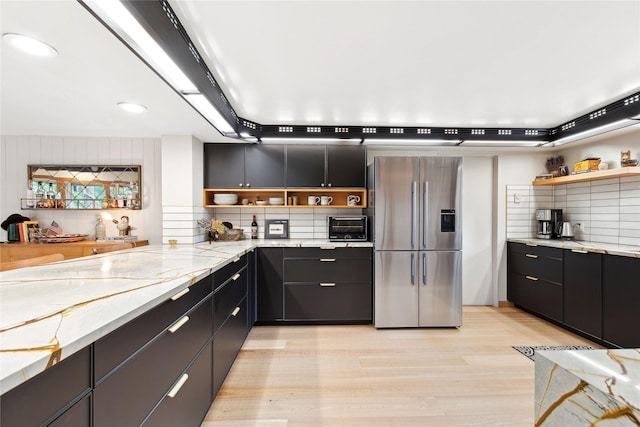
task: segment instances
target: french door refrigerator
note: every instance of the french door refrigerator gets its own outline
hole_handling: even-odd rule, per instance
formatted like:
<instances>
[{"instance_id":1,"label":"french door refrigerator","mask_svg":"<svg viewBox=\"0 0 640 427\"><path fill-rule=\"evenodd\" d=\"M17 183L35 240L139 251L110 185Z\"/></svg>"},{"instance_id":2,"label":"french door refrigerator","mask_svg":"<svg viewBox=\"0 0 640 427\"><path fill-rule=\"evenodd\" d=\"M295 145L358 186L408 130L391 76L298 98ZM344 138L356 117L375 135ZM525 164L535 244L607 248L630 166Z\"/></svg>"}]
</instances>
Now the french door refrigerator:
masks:
<instances>
[{"instance_id":1,"label":"french door refrigerator","mask_svg":"<svg viewBox=\"0 0 640 427\"><path fill-rule=\"evenodd\" d=\"M461 189L462 159L458 157L376 157L368 167L369 183L369 210L375 253L375 299L374 324L376 328L405 327L458 327L462 325L461 254Z\"/></svg>"}]
</instances>

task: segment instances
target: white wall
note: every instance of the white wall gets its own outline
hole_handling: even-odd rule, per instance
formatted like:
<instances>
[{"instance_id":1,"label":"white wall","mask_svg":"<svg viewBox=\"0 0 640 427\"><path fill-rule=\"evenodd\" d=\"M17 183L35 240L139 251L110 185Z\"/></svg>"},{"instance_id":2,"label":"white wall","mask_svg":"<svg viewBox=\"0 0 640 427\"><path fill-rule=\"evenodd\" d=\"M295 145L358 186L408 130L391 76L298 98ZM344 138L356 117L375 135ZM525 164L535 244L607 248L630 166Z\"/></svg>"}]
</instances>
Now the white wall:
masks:
<instances>
[{"instance_id":1,"label":"white wall","mask_svg":"<svg viewBox=\"0 0 640 427\"><path fill-rule=\"evenodd\" d=\"M10 214L18 213L47 226L54 220L62 227L64 233L95 235L96 220L101 210L84 210L80 211L48 209L30 210L20 210L20 198L26 197L28 164L126 165L142 165L142 209L133 211L111 210L113 217L117 219L124 214L130 217L130 222L133 228L132 234L148 240L153 244L160 243L161 217L161 195L162 181L160 171L160 158L161 154L160 139L146 138L117 138L22 136L2 136L0 147L1 175L0 192L0 220L4 221ZM107 223L107 235L118 235L114 223ZM0 240L7 240L6 231L0 229Z\"/></svg>"}]
</instances>

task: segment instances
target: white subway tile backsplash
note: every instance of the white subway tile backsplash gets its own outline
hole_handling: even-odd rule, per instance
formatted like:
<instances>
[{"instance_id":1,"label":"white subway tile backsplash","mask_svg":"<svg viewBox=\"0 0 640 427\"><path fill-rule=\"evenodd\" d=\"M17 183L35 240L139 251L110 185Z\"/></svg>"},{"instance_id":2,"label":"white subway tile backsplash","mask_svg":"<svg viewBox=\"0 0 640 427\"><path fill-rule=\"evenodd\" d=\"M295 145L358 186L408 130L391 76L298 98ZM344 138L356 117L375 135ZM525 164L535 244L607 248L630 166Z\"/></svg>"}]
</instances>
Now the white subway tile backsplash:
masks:
<instances>
[{"instance_id":1,"label":"white subway tile backsplash","mask_svg":"<svg viewBox=\"0 0 640 427\"><path fill-rule=\"evenodd\" d=\"M507 238L534 237L536 232L535 209L563 209L563 219L574 224L580 223L584 231L573 229L577 239L605 243L640 245L640 177L628 177L544 187L538 187L516 186L507 186L506 223Z\"/></svg>"}]
</instances>

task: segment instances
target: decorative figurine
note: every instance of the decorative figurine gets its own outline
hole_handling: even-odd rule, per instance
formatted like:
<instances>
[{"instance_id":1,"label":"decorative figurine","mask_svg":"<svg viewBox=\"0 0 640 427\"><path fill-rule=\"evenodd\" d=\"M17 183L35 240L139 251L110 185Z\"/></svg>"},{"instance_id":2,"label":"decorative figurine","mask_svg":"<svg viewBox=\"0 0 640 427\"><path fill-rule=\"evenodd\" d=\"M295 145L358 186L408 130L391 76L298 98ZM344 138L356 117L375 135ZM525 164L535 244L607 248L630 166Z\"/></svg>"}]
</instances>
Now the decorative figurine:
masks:
<instances>
[{"instance_id":1,"label":"decorative figurine","mask_svg":"<svg viewBox=\"0 0 640 427\"><path fill-rule=\"evenodd\" d=\"M129 217L127 216L122 216L120 222L118 222L116 227L119 231L119 236L128 236L132 227L129 224Z\"/></svg>"}]
</instances>

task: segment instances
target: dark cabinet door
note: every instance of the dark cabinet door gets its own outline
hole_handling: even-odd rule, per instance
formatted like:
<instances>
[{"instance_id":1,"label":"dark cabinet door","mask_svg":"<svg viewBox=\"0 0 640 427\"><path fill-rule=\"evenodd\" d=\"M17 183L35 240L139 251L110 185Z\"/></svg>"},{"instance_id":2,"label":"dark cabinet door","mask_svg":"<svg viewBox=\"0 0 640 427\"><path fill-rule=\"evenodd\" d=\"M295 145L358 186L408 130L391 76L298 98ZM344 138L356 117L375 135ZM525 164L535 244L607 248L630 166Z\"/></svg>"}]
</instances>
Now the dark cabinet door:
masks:
<instances>
[{"instance_id":1,"label":"dark cabinet door","mask_svg":"<svg viewBox=\"0 0 640 427\"><path fill-rule=\"evenodd\" d=\"M243 344L248 332L247 325L247 319L248 315L247 308L247 298L245 297L238 306L238 310L228 317L222 326L217 332L213 341L213 396L215 397L220 389Z\"/></svg>"},{"instance_id":2,"label":"dark cabinet door","mask_svg":"<svg viewBox=\"0 0 640 427\"><path fill-rule=\"evenodd\" d=\"M38 426L42 425L55 416L81 395L90 393L91 383L91 351L89 346L81 350L49 368L43 372L4 394L0 398L0 425L4 427L15 427Z\"/></svg>"},{"instance_id":3,"label":"dark cabinet door","mask_svg":"<svg viewBox=\"0 0 640 427\"><path fill-rule=\"evenodd\" d=\"M200 426L210 407L212 400L212 344L208 343L186 372L187 378L174 397L165 396L162 402L146 420L142 425L146 427L195 427Z\"/></svg>"},{"instance_id":4,"label":"dark cabinet door","mask_svg":"<svg viewBox=\"0 0 640 427\"><path fill-rule=\"evenodd\" d=\"M640 310L638 310L638 301L640 301L640 287L638 283L638 273L640 269L640 259L631 257L604 255L603 263L603 340L618 347L629 348L640 347L640 336L636 326L640 324Z\"/></svg>"},{"instance_id":5,"label":"dark cabinet door","mask_svg":"<svg viewBox=\"0 0 640 427\"><path fill-rule=\"evenodd\" d=\"M91 426L91 394L88 394L66 411L59 417L55 419L56 420L47 426L49 427L87 427Z\"/></svg>"},{"instance_id":6,"label":"dark cabinet door","mask_svg":"<svg viewBox=\"0 0 640 427\"><path fill-rule=\"evenodd\" d=\"M290 188L317 187L322 187L325 183L325 145L287 145L287 169L286 186Z\"/></svg>"},{"instance_id":7,"label":"dark cabinet door","mask_svg":"<svg viewBox=\"0 0 640 427\"><path fill-rule=\"evenodd\" d=\"M565 249L564 258L564 324L598 339L602 338L602 300L601 265L602 255L595 253L584 253Z\"/></svg>"},{"instance_id":8,"label":"dark cabinet door","mask_svg":"<svg viewBox=\"0 0 640 427\"><path fill-rule=\"evenodd\" d=\"M366 187L366 147L361 145L355 146L341 146L327 146L327 168L326 185L333 187Z\"/></svg>"},{"instance_id":9,"label":"dark cabinet door","mask_svg":"<svg viewBox=\"0 0 640 427\"><path fill-rule=\"evenodd\" d=\"M310 283L285 283L285 316L287 320L308 320L344 322L349 321L372 321L372 289L371 282L367 283L334 283L330 284Z\"/></svg>"},{"instance_id":10,"label":"dark cabinet door","mask_svg":"<svg viewBox=\"0 0 640 427\"><path fill-rule=\"evenodd\" d=\"M249 321L248 327L249 331L252 328L256 321L257 317L257 299L256 276L256 266L257 250L253 248L248 254L248 260L247 264L248 274L248 308L249 314L248 323Z\"/></svg>"},{"instance_id":11,"label":"dark cabinet door","mask_svg":"<svg viewBox=\"0 0 640 427\"><path fill-rule=\"evenodd\" d=\"M252 144L245 146L245 160L244 164L245 178L244 184L245 188L283 188L285 185L285 145L258 145Z\"/></svg>"},{"instance_id":12,"label":"dark cabinet door","mask_svg":"<svg viewBox=\"0 0 640 427\"><path fill-rule=\"evenodd\" d=\"M257 253L257 266L256 270L257 284L257 321L271 321L283 319L283 248L260 248Z\"/></svg>"},{"instance_id":13,"label":"dark cabinet door","mask_svg":"<svg viewBox=\"0 0 640 427\"><path fill-rule=\"evenodd\" d=\"M244 188L245 182L245 148L244 144L204 144L204 188Z\"/></svg>"}]
</instances>

